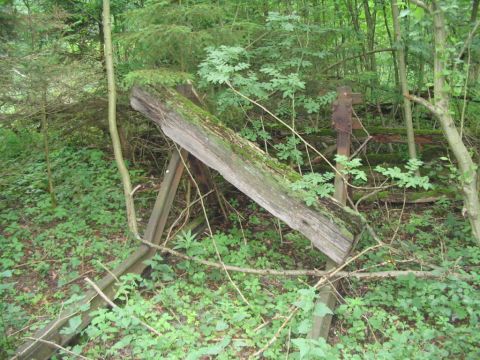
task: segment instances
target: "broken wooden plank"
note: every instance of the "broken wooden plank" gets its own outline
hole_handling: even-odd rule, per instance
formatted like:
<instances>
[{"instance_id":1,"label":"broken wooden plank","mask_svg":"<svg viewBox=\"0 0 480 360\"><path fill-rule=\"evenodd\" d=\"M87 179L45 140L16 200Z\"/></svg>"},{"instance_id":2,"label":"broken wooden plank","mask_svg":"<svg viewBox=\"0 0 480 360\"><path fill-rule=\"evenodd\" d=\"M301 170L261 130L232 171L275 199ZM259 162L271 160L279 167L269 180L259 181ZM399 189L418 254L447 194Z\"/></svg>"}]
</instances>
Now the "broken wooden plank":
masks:
<instances>
[{"instance_id":1,"label":"broken wooden plank","mask_svg":"<svg viewBox=\"0 0 480 360\"><path fill-rule=\"evenodd\" d=\"M324 198L309 208L304 202L305 194L300 191L292 191L291 184L300 179L300 175L271 157L256 146L226 127L215 117L195 105L172 89L148 87L134 88L131 98L131 106L156 122L167 136L208 166L216 170L228 181L268 211L291 227L309 238L316 247L337 263L343 262L351 249L354 234L360 232L360 218L338 202L331 198Z\"/></svg>"},{"instance_id":2,"label":"broken wooden plank","mask_svg":"<svg viewBox=\"0 0 480 360\"><path fill-rule=\"evenodd\" d=\"M91 319L89 313L93 310L105 305L104 300L94 290L86 292L84 298L62 312L57 318L35 333L32 338L49 341L65 347L75 336L89 324ZM181 153L174 151L159 192L143 238L153 243L158 244L163 233L168 215L184 168L181 155L186 156L186 152L182 149ZM113 298L117 289L116 280L123 275L129 273L136 273L141 274L146 267L145 261L151 258L157 250L142 244L136 252L131 255L116 268L97 283L98 288L109 298ZM29 340L17 349L14 359L25 359L47 360L58 349L40 341ZM82 320L75 333L65 334L61 333L62 328L67 325L71 318L80 315Z\"/></svg>"},{"instance_id":3,"label":"broken wooden plank","mask_svg":"<svg viewBox=\"0 0 480 360\"><path fill-rule=\"evenodd\" d=\"M366 126L365 128L371 137L371 141L379 143L406 143L406 128L399 128L377 127ZM444 144L445 140L443 135L442 130L415 129L415 142L419 144ZM315 143L319 137L325 137L332 138L336 137L336 133L334 129L326 128L320 128L311 134L301 134L305 139L311 143ZM355 124L352 124L352 134L359 140L367 139L367 133L361 128L356 127ZM286 131L281 131L279 134L276 127L270 126L270 131L277 131L276 138L282 138L290 136L292 135Z\"/></svg>"}]
</instances>

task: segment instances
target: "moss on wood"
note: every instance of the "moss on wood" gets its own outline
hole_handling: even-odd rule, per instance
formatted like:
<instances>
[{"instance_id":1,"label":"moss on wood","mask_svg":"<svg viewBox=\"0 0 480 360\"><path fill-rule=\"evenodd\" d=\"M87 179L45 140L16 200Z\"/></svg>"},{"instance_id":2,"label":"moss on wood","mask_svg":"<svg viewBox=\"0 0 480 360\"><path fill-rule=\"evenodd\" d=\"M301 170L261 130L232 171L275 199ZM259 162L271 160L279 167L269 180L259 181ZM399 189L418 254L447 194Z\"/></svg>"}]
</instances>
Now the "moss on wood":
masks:
<instances>
[{"instance_id":1,"label":"moss on wood","mask_svg":"<svg viewBox=\"0 0 480 360\"><path fill-rule=\"evenodd\" d=\"M353 240L353 234L358 233L361 227L360 218L332 198L322 199L308 210L303 200L307 195L302 191L293 191L291 184L300 179L300 175L284 164L271 157L256 145L240 136L232 130L223 125L219 119L200 108L173 90L164 87L156 88L149 86L142 89L135 89L132 98L132 105L160 124L165 133L198 158L219 171L244 192L269 210L281 217L299 230L309 232L313 242L323 251L330 252L337 262L346 256ZM322 235L311 230L318 228Z\"/></svg>"}]
</instances>

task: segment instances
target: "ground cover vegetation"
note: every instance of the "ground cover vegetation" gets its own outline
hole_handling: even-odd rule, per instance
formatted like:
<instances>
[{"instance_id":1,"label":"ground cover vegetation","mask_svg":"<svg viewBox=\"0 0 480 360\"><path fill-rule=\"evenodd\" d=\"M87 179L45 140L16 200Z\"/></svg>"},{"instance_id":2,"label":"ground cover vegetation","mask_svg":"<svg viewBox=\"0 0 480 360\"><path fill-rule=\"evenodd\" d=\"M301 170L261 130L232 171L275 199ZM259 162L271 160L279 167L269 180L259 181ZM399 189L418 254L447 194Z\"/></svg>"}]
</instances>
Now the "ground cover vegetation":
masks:
<instances>
[{"instance_id":1,"label":"ground cover vegetation","mask_svg":"<svg viewBox=\"0 0 480 360\"><path fill-rule=\"evenodd\" d=\"M112 1L111 14L119 141L130 177L139 232L142 236L170 157L176 148L153 123L129 107L129 94L134 85L180 87L200 106L298 174L290 190L303 192L307 206L334 193L335 163L340 164L351 189L348 205L363 218L364 231L359 235L347 265L339 273L336 309L318 302L317 282L333 280L322 272L328 259L307 241L213 173L215 201L203 201L187 171L182 178L162 242L170 251L155 254L144 273L119 276L112 305L89 310L92 322L82 328L80 314L71 317L60 333L76 335L71 343L60 346L53 359L209 359L278 358L295 359L474 359L480 357L480 336L478 170L480 91L480 44L477 0L439 0L181 1ZM109 135L104 22L100 0L0 0L0 358L12 358L17 347L93 288L86 278L96 281L110 272L141 245L141 240L129 230L124 193ZM331 129L331 106L338 86L348 85L363 96L363 103L354 106L353 118L363 124L352 136L352 157L335 156L335 134ZM310 337L314 316L334 315L328 339ZM415 144L408 134L411 130L418 135ZM309 269L301 275L293 270Z\"/></svg>"}]
</instances>

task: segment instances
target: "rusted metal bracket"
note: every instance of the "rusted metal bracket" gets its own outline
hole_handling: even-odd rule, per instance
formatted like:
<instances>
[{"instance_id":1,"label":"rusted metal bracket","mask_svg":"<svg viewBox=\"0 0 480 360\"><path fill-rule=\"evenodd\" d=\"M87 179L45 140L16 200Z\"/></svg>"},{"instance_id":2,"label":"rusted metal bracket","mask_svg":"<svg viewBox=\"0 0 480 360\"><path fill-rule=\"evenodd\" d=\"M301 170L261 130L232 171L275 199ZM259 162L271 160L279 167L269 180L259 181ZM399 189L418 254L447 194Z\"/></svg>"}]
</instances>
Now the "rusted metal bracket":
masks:
<instances>
[{"instance_id":1,"label":"rusted metal bracket","mask_svg":"<svg viewBox=\"0 0 480 360\"><path fill-rule=\"evenodd\" d=\"M332 124L337 133L337 154L349 157L351 148L351 139L352 129L357 129L362 127L358 120L352 122L353 105L362 103L363 99L361 95L356 93L352 93L350 87L345 86L337 88L337 98L332 105ZM328 314L324 316L314 316L312 329L308 337L316 339L321 337L327 340L332 319L332 315ZM345 181L345 177L340 175L343 168L342 164L336 163L337 173L335 179L335 191L334 198L345 206L347 202L347 198L348 190ZM331 283L319 289L319 298L317 303L322 303L332 310L336 305L336 293L337 291L332 279ZM326 263L326 270L332 270L338 265L329 258Z\"/></svg>"}]
</instances>

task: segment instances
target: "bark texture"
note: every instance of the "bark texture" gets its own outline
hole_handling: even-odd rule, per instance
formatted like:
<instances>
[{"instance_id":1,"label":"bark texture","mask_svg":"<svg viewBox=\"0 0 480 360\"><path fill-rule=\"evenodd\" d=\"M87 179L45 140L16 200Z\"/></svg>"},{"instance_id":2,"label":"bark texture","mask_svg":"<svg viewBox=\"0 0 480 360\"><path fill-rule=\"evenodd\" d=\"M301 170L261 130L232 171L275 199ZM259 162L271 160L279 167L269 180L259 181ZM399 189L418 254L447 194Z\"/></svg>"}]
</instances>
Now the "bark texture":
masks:
<instances>
[{"instance_id":1,"label":"bark texture","mask_svg":"<svg viewBox=\"0 0 480 360\"><path fill-rule=\"evenodd\" d=\"M399 78L402 94L409 94L406 66L406 60L405 51L402 38L400 25L398 4L397 0L392 0L392 14L395 38L397 49L396 56L398 64L398 70ZM407 133L409 155L410 159L417 159L413 126L411 105L410 100L406 97L404 97L403 102L404 116Z\"/></svg>"},{"instance_id":2,"label":"bark texture","mask_svg":"<svg viewBox=\"0 0 480 360\"><path fill-rule=\"evenodd\" d=\"M477 172L478 166L474 161L457 128L449 106L450 95L447 88L446 83L445 71L448 66L446 50L447 40L447 26L445 22L445 17L440 5L436 1L432 1L432 5L428 5L419 0L411 0L411 2L427 10L433 18L435 51L434 56L434 104L422 98L410 95L408 97L421 104L433 113L439 120L444 134L457 162L460 173L460 180L464 201L464 209L471 225L473 235L480 244L480 206L477 187L478 177Z\"/></svg>"},{"instance_id":3,"label":"bark texture","mask_svg":"<svg viewBox=\"0 0 480 360\"><path fill-rule=\"evenodd\" d=\"M175 142L208 166L216 170L228 181L268 211L311 240L314 245L337 263L343 262L351 249L354 234L360 230L359 217L331 197L323 199L310 208L304 202L302 192L291 190L291 184L300 178L298 174L269 156L255 145L241 137L221 124L219 120L196 106L173 90L162 88L145 87L134 89L131 99L132 106L160 125L164 133Z\"/></svg>"}]
</instances>

